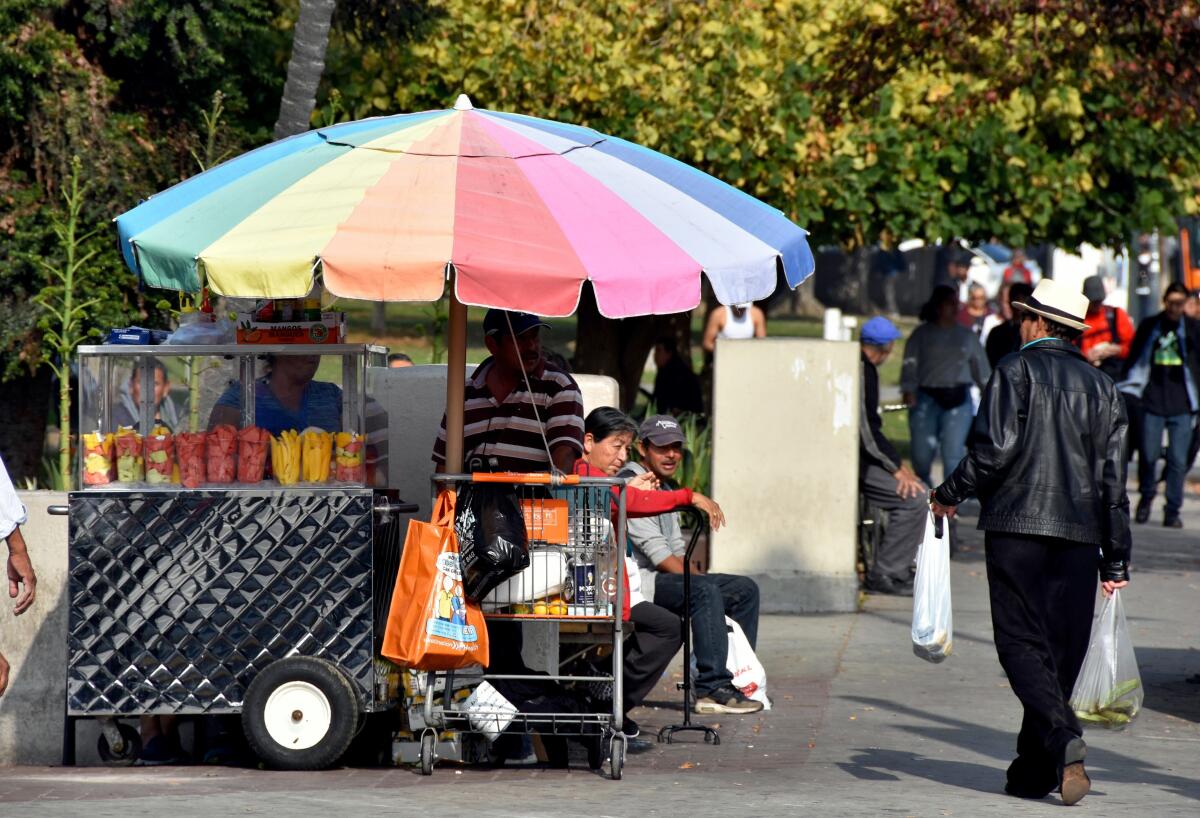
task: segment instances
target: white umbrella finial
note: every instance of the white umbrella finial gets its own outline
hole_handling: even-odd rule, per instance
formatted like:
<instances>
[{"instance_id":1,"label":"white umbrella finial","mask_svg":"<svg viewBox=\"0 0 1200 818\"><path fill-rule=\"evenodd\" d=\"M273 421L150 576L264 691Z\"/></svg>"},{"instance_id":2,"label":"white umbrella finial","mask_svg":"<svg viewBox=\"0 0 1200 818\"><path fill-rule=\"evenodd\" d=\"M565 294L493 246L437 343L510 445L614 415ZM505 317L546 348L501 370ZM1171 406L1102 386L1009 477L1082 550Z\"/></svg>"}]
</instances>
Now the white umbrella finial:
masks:
<instances>
[{"instance_id":1,"label":"white umbrella finial","mask_svg":"<svg viewBox=\"0 0 1200 818\"><path fill-rule=\"evenodd\" d=\"M453 107L454 109L459 111L474 110L474 106L468 95L464 94L459 95Z\"/></svg>"}]
</instances>

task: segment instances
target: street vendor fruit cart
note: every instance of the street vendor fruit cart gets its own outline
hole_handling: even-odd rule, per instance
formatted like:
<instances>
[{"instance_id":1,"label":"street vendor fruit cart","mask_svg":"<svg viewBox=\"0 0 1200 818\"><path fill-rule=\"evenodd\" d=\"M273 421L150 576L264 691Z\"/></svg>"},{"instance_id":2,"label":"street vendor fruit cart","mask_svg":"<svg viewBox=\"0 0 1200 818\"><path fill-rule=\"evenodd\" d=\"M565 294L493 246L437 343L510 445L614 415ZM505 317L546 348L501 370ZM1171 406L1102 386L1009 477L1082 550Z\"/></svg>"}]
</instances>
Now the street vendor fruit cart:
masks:
<instances>
[{"instance_id":1,"label":"street vendor fruit cart","mask_svg":"<svg viewBox=\"0 0 1200 818\"><path fill-rule=\"evenodd\" d=\"M140 747L136 730L115 720L135 716L239 714L250 746L270 767L311 770L331 765L345 752L366 714L389 707L388 665L376 658L400 553L396 514L417 510L384 489L386 464L368 442L386 428L386 413L370 398L368 357L382 351L360 345L95 346L79 348L80 490L69 493L69 623L66 706L70 738L77 718L101 718L100 756L110 764L133 763ZM71 737L64 761L74 761Z\"/></svg>"}]
</instances>

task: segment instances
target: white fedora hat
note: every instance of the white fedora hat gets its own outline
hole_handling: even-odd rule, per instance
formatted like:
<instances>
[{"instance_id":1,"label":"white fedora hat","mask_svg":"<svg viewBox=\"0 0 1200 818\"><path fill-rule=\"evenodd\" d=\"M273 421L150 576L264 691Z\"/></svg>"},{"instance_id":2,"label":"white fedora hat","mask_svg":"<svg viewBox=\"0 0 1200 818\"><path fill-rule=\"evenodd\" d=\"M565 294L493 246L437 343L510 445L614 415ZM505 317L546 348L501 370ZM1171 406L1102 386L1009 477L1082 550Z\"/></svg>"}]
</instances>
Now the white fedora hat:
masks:
<instances>
[{"instance_id":1,"label":"white fedora hat","mask_svg":"<svg viewBox=\"0 0 1200 818\"><path fill-rule=\"evenodd\" d=\"M1089 301L1082 293L1072 289L1053 279L1043 279L1037 286L1031 296L1021 302L1014 302L1012 306L1017 309L1037 314L1065 326L1079 330L1086 330L1089 326L1084 322L1089 306Z\"/></svg>"}]
</instances>

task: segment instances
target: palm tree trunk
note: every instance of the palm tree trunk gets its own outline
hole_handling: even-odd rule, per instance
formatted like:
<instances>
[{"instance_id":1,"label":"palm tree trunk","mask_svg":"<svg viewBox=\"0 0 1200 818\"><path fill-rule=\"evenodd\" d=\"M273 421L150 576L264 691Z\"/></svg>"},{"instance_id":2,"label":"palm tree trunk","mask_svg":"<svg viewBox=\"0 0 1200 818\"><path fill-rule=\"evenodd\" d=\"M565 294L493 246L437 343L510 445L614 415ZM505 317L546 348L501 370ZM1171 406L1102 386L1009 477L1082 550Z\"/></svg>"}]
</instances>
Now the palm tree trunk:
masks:
<instances>
[{"instance_id":1,"label":"palm tree trunk","mask_svg":"<svg viewBox=\"0 0 1200 818\"><path fill-rule=\"evenodd\" d=\"M293 51L288 66L287 76L278 119L274 129L274 138L279 139L309 130L311 116L316 102L316 95L323 72L332 16L336 6L336 0L301 0L293 37Z\"/></svg>"}]
</instances>

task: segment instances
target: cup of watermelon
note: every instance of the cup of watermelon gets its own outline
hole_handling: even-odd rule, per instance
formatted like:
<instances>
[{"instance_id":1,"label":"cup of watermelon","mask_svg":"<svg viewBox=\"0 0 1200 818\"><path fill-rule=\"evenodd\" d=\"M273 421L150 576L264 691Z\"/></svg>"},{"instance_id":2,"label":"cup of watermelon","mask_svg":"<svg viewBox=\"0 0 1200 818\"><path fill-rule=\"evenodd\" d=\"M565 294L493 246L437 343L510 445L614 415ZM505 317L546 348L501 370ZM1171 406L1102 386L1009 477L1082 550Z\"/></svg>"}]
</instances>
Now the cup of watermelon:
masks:
<instances>
[{"instance_id":1,"label":"cup of watermelon","mask_svg":"<svg viewBox=\"0 0 1200 818\"><path fill-rule=\"evenodd\" d=\"M243 428L238 434L238 447L237 480L241 483L257 483L262 481L269 452L270 434L264 429L254 426Z\"/></svg>"},{"instance_id":2,"label":"cup of watermelon","mask_svg":"<svg viewBox=\"0 0 1200 818\"><path fill-rule=\"evenodd\" d=\"M206 471L206 433L202 432L191 433L181 432L175 436L175 444L182 485L188 488L197 488L207 480Z\"/></svg>"},{"instance_id":3,"label":"cup of watermelon","mask_svg":"<svg viewBox=\"0 0 1200 818\"><path fill-rule=\"evenodd\" d=\"M206 444L207 476L208 483L225 484L233 482L237 473L238 447L239 443L238 430L230 424L219 424L208 431Z\"/></svg>"}]
</instances>

